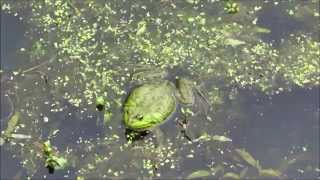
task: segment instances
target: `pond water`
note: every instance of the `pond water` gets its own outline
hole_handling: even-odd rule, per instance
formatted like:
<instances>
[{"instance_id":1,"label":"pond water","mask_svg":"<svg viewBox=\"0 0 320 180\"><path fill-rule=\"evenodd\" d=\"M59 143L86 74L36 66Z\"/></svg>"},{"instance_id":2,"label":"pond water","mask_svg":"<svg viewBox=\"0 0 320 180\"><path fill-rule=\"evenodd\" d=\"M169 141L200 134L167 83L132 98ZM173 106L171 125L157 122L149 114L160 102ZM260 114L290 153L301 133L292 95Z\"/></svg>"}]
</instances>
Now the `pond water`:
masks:
<instances>
[{"instance_id":1,"label":"pond water","mask_svg":"<svg viewBox=\"0 0 320 180\"><path fill-rule=\"evenodd\" d=\"M183 179L187 178L224 179L274 179L289 178L312 179L320 178L319 155L319 105L320 77L319 0L303 1L252 1L212 0L110 1L90 0L81 2L72 0L64 1L59 0L28 3L4 0L1 14L1 179L41 178L58 179ZM180 104L165 121L146 133L137 132L140 138L131 139L123 121L123 105L132 90L144 84L157 82L167 79L174 83L176 78L189 78L202 93L191 106ZM136 81L132 80L138 70L149 79ZM100 96L104 101L101 112L96 107L96 100ZM160 78L157 73L166 71L168 75Z\"/></svg>"}]
</instances>

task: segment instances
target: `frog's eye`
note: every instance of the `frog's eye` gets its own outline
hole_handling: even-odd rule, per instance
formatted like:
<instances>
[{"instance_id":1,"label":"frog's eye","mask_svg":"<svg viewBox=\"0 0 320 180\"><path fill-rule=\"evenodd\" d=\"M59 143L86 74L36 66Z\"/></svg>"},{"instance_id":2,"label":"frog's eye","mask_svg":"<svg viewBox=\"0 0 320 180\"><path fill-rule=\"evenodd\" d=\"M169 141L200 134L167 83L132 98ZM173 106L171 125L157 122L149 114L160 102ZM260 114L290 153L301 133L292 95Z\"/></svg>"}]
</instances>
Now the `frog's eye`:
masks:
<instances>
[{"instance_id":1,"label":"frog's eye","mask_svg":"<svg viewBox=\"0 0 320 180\"><path fill-rule=\"evenodd\" d=\"M135 117L136 119L141 120L143 119L143 115L139 114L138 113Z\"/></svg>"}]
</instances>

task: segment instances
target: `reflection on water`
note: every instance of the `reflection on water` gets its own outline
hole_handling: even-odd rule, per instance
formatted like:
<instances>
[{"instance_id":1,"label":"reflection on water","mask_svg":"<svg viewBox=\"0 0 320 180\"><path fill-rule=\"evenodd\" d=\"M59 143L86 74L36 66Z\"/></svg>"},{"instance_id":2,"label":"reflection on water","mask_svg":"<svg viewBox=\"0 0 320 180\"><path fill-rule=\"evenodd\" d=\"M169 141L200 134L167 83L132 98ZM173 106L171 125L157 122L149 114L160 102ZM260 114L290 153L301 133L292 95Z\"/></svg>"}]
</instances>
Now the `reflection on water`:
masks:
<instances>
[{"instance_id":1,"label":"reflection on water","mask_svg":"<svg viewBox=\"0 0 320 180\"><path fill-rule=\"evenodd\" d=\"M1 69L3 70L10 69L14 69L18 66L20 66L21 62L26 61L27 61L27 58L18 53L22 47L26 45L26 39L24 35L26 28L21 20L19 20L19 17L10 15L6 13L1 12Z\"/></svg>"},{"instance_id":2,"label":"reflection on water","mask_svg":"<svg viewBox=\"0 0 320 180\"><path fill-rule=\"evenodd\" d=\"M6 71L1 73L1 131L5 130L9 123L11 114L15 111L21 112L22 116L13 134L30 135L31 139L8 138L1 148L1 178L42 177L53 178L130 178L134 177L145 178L185 178L195 172L200 176L214 178L226 176L254 178L262 176L262 168L281 172L281 177L316 178L319 174L319 84L308 88L298 87L301 82L306 86L315 81L305 82L303 70L309 68L317 73L311 65L299 64L297 68L293 68L275 75L249 63L267 65L271 64L271 59L279 56L263 52L274 47L260 43L259 38L278 46L293 33L302 31L309 35L316 43L315 26L310 20L301 21L298 9L295 15L288 16L284 9L291 8L292 4L282 3L278 6L271 3L266 5L249 2L241 4L239 15L225 15L221 5L203 6L201 1L189 1L185 2L161 1L162 13L157 11L156 2L120 4L116 3L102 6L100 1L92 1L88 8L98 8L89 11L79 10L83 4L70 1L57 7L70 9L67 23L59 21L60 14L55 14L55 23L64 27L61 34L54 26L49 26L54 33L32 34L31 39L50 39L37 41L31 50L31 57L42 57L41 62L25 63L26 58L18 55L21 47L28 43L21 34L27 28L12 15L2 13L1 38L2 50L1 69ZM129 77L135 67L133 63L140 65L150 64L170 69L170 76L183 76L192 77L206 88L211 107L207 115L190 115L184 130L179 123L184 117L182 112L178 111L166 123L154 129L142 139L132 142L126 137L126 129L123 123L122 105L132 87ZM52 143L56 157L65 157L68 161L68 167L50 174L45 166L42 143L48 140ZM227 22L249 23L243 20L255 21L254 16L260 17L257 22L261 27L270 29L272 33L266 33L264 28L255 31L264 31L260 36L255 33L245 33L231 29L239 27L231 23L225 26L221 20L211 20L206 15L214 19L219 15ZM97 27L95 13L106 13L106 17L114 18L111 7L116 8L121 16L110 20L109 29L105 32ZM112 115L111 120L103 123L104 113L96 110L92 99L100 95L109 98L106 110ZM224 27L223 31L214 31L217 38L212 43L207 31L206 23ZM76 32L67 30L68 25L75 22L84 34L73 39ZM237 154L242 148L253 156L254 160L242 159ZM181 25L170 23L175 19L167 12L176 13ZM89 47L89 57L80 53L83 47ZM76 19L78 14L90 17L90 21ZM289 82L290 78L293 73L298 73L295 83ZM182 134L185 129L192 136L191 141ZM156 17L157 13L161 14L160 18L141 20L146 17ZM159 40L162 44L159 48L152 40ZM98 29L94 37L90 35L92 29ZM157 53L167 56L153 59ZM253 54L246 54L249 49L256 49ZM297 4L307 10L308 4ZM271 65L270 69L276 71L277 65ZM30 26L39 25L35 20ZM193 42L183 41L189 37ZM164 32L152 34L160 29ZM62 39L64 43L54 44ZM120 25L112 26L120 20ZM176 34L171 34L170 26ZM103 44L106 39L111 44ZM67 46L68 43L72 44L73 49ZM103 26L105 22L97 20ZM85 27L92 22L92 27ZM260 165L253 165L257 160ZM225 42L220 39L228 37ZM177 43L172 40L176 36ZM194 43L201 47L193 47ZM154 11L144 11L149 8ZM167 23L164 28L161 23ZM253 57L252 61L245 60ZM146 23L155 23L147 26ZM260 6L265 7L260 11ZM171 64L181 65L176 67Z\"/></svg>"},{"instance_id":3,"label":"reflection on water","mask_svg":"<svg viewBox=\"0 0 320 180\"><path fill-rule=\"evenodd\" d=\"M318 140L319 134L319 100L319 88L315 88L313 89L296 89L289 93L268 97L256 92L243 92L245 100L241 106L246 108L242 109L248 116L240 122L234 123L231 125L237 124L232 131L232 138L234 143L246 148L267 166L272 167L279 167L286 158L298 158L300 154L304 154L304 162L308 162L316 166L319 164L319 144ZM291 170L292 176L307 178L311 178L317 174L305 176Z\"/></svg>"}]
</instances>

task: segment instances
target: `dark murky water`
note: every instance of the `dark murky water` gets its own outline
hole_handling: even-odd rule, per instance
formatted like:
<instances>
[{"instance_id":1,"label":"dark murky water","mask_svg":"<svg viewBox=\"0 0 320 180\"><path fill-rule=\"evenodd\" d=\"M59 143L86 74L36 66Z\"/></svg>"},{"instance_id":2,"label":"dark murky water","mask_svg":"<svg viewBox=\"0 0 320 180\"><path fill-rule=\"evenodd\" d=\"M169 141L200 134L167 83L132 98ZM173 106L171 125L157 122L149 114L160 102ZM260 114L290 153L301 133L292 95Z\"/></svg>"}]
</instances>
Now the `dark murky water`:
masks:
<instances>
[{"instance_id":1,"label":"dark murky water","mask_svg":"<svg viewBox=\"0 0 320 180\"><path fill-rule=\"evenodd\" d=\"M121 174L112 174L107 177L123 176L117 164L125 164L129 162L134 162L133 158L141 158L132 150L120 152L121 146L126 142L124 125L121 123L122 113L118 107L112 109L115 116L108 126L104 127L97 126L96 121L103 115L96 111L94 105L89 105L79 108L74 106L62 98L57 96L51 81L56 74L48 74L48 79L43 78L41 73L33 72L20 77L13 75L11 71L21 68L30 67L28 58L18 52L31 42L24 36L27 26L14 15L1 12L1 68L4 72L1 76L1 131L8 125L6 121L12 112L11 101L14 105L14 110L20 109L29 116L24 118L31 123L38 124L30 132L22 127L21 133L31 133L32 139L25 142L21 140L16 143L7 143L1 146L1 179L30 176L31 171L35 178L43 177L52 178L74 178L80 174L79 169L95 162L95 158L99 155L110 157L109 161L97 163L93 171L84 173L88 178L101 177L110 169L117 170ZM232 140L231 148L243 148L247 151L266 168L280 169L286 173L286 177L311 178L319 178L319 96L320 86L309 88L293 87L290 91L272 95L267 95L257 90L239 88L237 97L232 100L225 100L223 105L214 114L214 120L218 120L217 126L209 125L207 121L198 118L197 124L190 125L194 136L199 136L205 130L212 128L213 134L226 133ZM210 156L220 155L212 149L219 148L224 149L219 145L188 144L188 140L175 141L175 137L182 136L177 128L177 122L173 120L161 127L169 141L167 144L173 143L172 148L182 149L171 158L166 159L180 161L176 167L165 166L156 173L161 173L161 178L170 178L174 177L183 178L195 170L206 169L210 163L217 159ZM21 147L43 139L59 128L59 133L53 138L51 143L65 153L70 150L70 158L74 165L66 170L57 171L53 174L49 174L46 168L41 165L42 161L36 159L34 164L41 164L33 166L39 168L34 171L22 166L24 160L19 156ZM279 46L281 39L286 39L292 33L299 31L311 34L315 32L310 22L292 19L284 15L276 8L264 8L257 23L263 27L270 29L271 33L260 37L264 42L272 42L274 46ZM110 141L110 145L103 145L103 138L115 134L120 137L114 142ZM132 176L147 177L136 175L145 173L139 173L127 167L128 171L124 173L123 178L134 177ZM286 167L283 162L287 159L298 159L294 167ZM185 158L191 154L201 155L194 158ZM136 164L137 169L143 169L140 164ZM35 155L36 151L32 151L28 156ZM226 128L219 130L220 126ZM23 152L23 156L29 153ZM114 156L107 153L112 152Z\"/></svg>"}]
</instances>

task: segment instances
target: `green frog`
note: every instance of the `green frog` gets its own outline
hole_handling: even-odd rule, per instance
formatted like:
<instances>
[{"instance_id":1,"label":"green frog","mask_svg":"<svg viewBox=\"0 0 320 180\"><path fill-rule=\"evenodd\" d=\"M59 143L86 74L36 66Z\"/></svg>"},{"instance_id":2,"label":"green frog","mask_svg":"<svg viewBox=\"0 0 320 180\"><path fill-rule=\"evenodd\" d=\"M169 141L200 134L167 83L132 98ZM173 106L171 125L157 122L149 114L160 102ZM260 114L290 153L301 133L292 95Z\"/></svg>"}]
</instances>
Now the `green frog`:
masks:
<instances>
[{"instance_id":1,"label":"green frog","mask_svg":"<svg viewBox=\"0 0 320 180\"><path fill-rule=\"evenodd\" d=\"M168 72L166 71L156 71L154 69L152 73L148 72L134 74L133 79L140 81L137 86L130 93L124 104L124 123L127 128L133 131L140 132L151 130L169 120L171 115L177 110L178 105L189 106L194 105L195 100L198 96L208 104L206 99L199 87L197 87L193 81L187 78L181 77L176 78L176 83L166 79Z\"/></svg>"}]
</instances>

